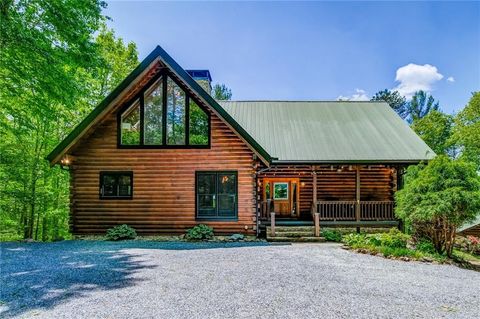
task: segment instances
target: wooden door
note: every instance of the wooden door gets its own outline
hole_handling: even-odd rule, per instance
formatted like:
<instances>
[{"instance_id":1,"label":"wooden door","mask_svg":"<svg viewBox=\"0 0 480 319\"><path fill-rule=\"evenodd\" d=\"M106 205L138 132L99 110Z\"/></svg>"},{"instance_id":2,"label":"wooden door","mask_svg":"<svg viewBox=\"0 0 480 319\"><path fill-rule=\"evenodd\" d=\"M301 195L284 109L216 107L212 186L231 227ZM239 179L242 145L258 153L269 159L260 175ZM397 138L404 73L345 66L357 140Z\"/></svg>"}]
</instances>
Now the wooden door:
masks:
<instances>
[{"instance_id":1,"label":"wooden door","mask_svg":"<svg viewBox=\"0 0 480 319\"><path fill-rule=\"evenodd\" d=\"M299 183L298 179L272 178L264 179L264 201L269 200L273 201L274 211L279 217L298 217L299 213Z\"/></svg>"}]
</instances>

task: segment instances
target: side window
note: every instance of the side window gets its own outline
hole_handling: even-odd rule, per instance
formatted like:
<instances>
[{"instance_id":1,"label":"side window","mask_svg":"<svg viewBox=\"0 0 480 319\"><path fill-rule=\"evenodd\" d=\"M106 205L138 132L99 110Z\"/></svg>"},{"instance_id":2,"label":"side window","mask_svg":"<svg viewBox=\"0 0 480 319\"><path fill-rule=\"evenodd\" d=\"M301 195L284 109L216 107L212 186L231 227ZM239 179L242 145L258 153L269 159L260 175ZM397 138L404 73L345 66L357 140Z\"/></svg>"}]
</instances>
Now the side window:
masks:
<instances>
[{"instance_id":1,"label":"side window","mask_svg":"<svg viewBox=\"0 0 480 319\"><path fill-rule=\"evenodd\" d=\"M196 217L202 219L233 219L237 218L237 200L238 194L237 187L237 172L202 172L196 172Z\"/></svg>"},{"instance_id":2,"label":"side window","mask_svg":"<svg viewBox=\"0 0 480 319\"><path fill-rule=\"evenodd\" d=\"M187 94L185 90L168 75L163 74L144 90L140 92L133 102L119 113L119 146L129 148L183 148L187 147L198 148L210 147L210 115L196 102L194 97Z\"/></svg>"},{"instance_id":3,"label":"side window","mask_svg":"<svg viewBox=\"0 0 480 319\"><path fill-rule=\"evenodd\" d=\"M133 195L133 172L116 172L104 171L100 173L100 199L131 199Z\"/></svg>"}]
</instances>

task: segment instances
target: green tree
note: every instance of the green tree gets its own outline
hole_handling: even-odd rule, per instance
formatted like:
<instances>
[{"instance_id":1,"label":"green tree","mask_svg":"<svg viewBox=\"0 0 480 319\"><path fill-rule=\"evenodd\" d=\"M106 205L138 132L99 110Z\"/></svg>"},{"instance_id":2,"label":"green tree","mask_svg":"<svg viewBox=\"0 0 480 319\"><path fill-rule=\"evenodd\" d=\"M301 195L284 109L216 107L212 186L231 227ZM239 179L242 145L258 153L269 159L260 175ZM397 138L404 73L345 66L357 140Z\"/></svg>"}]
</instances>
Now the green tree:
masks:
<instances>
[{"instance_id":1,"label":"green tree","mask_svg":"<svg viewBox=\"0 0 480 319\"><path fill-rule=\"evenodd\" d=\"M391 91L387 89L381 90L383 91L378 91L371 99L371 101L383 101L387 102L394 111L404 120L408 115L408 105L405 97L401 96L398 91Z\"/></svg>"},{"instance_id":2,"label":"green tree","mask_svg":"<svg viewBox=\"0 0 480 319\"><path fill-rule=\"evenodd\" d=\"M127 59L122 56L117 57L118 41L114 41L116 46L108 47L106 38L112 38L103 26L105 18L101 14L104 3L100 1L63 1L22 0L18 1L0 1L0 128L0 229L9 231L13 229L18 237L41 239L54 239L68 235L68 173L58 168L51 169L44 158L98 100L118 79L126 75L120 68L124 68L123 63L130 65L134 59L131 47ZM100 31L96 40L94 34ZM108 56L106 52L116 52Z\"/></svg>"},{"instance_id":3,"label":"green tree","mask_svg":"<svg viewBox=\"0 0 480 319\"><path fill-rule=\"evenodd\" d=\"M436 154L446 154L451 156L455 156L455 149L451 140L451 136L453 128L453 116L441 112L437 110L433 110L425 116L414 121L411 126L412 128Z\"/></svg>"},{"instance_id":4,"label":"green tree","mask_svg":"<svg viewBox=\"0 0 480 319\"><path fill-rule=\"evenodd\" d=\"M418 119L425 117L428 113L435 110L439 110L439 102L435 100L433 96L424 91L420 90L415 93L412 98L407 107L407 120L411 123Z\"/></svg>"},{"instance_id":5,"label":"green tree","mask_svg":"<svg viewBox=\"0 0 480 319\"><path fill-rule=\"evenodd\" d=\"M477 170L480 170L480 92L474 92L469 102L463 110L456 115L455 122L455 126L452 139L461 148L461 157L466 160L473 162L477 165Z\"/></svg>"},{"instance_id":6,"label":"green tree","mask_svg":"<svg viewBox=\"0 0 480 319\"><path fill-rule=\"evenodd\" d=\"M217 100L231 100L232 96L232 94L231 89L230 89L224 84L215 84L213 87L212 92L212 96Z\"/></svg>"},{"instance_id":7,"label":"green tree","mask_svg":"<svg viewBox=\"0 0 480 319\"><path fill-rule=\"evenodd\" d=\"M458 160L454 160L444 155L440 155L425 165L421 164L417 166L410 167L406 175L406 182L405 187L396 193L396 215L412 227L417 236L423 236L430 239L438 253L451 255L457 228L466 222L472 221L480 209L480 179L473 164Z\"/></svg>"}]
</instances>

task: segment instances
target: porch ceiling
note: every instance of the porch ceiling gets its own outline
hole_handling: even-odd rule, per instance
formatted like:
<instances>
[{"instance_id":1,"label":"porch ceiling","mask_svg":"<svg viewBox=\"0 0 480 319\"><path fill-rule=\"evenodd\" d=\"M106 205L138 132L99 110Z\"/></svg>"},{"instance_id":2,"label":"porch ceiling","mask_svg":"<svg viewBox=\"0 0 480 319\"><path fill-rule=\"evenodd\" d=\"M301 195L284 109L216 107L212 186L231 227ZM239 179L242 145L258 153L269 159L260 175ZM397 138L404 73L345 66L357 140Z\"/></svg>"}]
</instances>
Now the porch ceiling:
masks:
<instances>
[{"instance_id":1,"label":"porch ceiling","mask_svg":"<svg viewBox=\"0 0 480 319\"><path fill-rule=\"evenodd\" d=\"M431 159L436 155L423 141L385 102L317 101L219 101L225 110L268 152L272 158L277 158L272 162L307 163L408 163Z\"/></svg>"}]
</instances>

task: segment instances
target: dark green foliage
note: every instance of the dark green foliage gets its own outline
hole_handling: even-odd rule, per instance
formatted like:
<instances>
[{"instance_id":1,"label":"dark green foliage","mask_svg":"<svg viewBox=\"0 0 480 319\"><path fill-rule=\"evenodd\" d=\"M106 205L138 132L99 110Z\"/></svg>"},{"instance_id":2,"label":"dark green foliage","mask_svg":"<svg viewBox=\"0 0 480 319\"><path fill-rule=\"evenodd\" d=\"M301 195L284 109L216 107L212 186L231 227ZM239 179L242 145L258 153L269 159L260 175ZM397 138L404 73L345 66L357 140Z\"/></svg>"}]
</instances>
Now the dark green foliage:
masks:
<instances>
[{"instance_id":1,"label":"dark green foliage","mask_svg":"<svg viewBox=\"0 0 480 319\"><path fill-rule=\"evenodd\" d=\"M433 96L424 91L417 91L413 96L411 101L408 104L408 115L407 120L411 123L415 121L424 117L432 111L439 111L439 102L435 100Z\"/></svg>"},{"instance_id":2,"label":"dark green foliage","mask_svg":"<svg viewBox=\"0 0 480 319\"><path fill-rule=\"evenodd\" d=\"M420 251L425 253L429 253L431 254L435 253L435 248L433 244L430 240L422 238L415 244L415 248Z\"/></svg>"},{"instance_id":3,"label":"dark green foliage","mask_svg":"<svg viewBox=\"0 0 480 319\"><path fill-rule=\"evenodd\" d=\"M408 105L405 97L401 96L398 91L391 91L387 89L377 92L371 99L371 101L383 101L387 102L394 111L404 120L408 115Z\"/></svg>"},{"instance_id":4,"label":"dark green foliage","mask_svg":"<svg viewBox=\"0 0 480 319\"><path fill-rule=\"evenodd\" d=\"M137 236L135 229L125 224L121 224L123 225L116 226L107 230L105 237L106 240L115 241L122 240L135 239Z\"/></svg>"},{"instance_id":5,"label":"dark green foliage","mask_svg":"<svg viewBox=\"0 0 480 319\"><path fill-rule=\"evenodd\" d=\"M200 224L188 230L187 231L185 237L188 240L205 240L212 239L214 235L213 228L210 227L204 224Z\"/></svg>"},{"instance_id":6,"label":"dark green foliage","mask_svg":"<svg viewBox=\"0 0 480 319\"><path fill-rule=\"evenodd\" d=\"M341 242L342 240L342 234L339 232L335 230L326 229L321 231L321 237L324 237L325 239L325 240L333 242Z\"/></svg>"},{"instance_id":7,"label":"dark green foliage","mask_svg":"<svg viewBox=\"0 0 480 319\"><path fill-rule=\"evenodd\" d=\"M413 230L417 237L425 237L431 240L437 252L441 254L445 252L451 257L456 230L461 225L474 219L480 209L480 179L474 165L460 160L452 160L443 154L430 161L428 165L421 165L408 168L406 176L406 183L403 189L396 193L396 215L412 226Z\"/></svg>"},{"instance_id":8,"label":"dark green foliage","mask_svg":"<svg viewBox=\"0 0 480 319\"><path fill-rule=\"evenodd\" d=\"M232 96L232 94L231 89L230 89L224 84L216 84L213 86L212 93L212 97L217 100L231 100Z\"/></svg>"}]
</instances>

